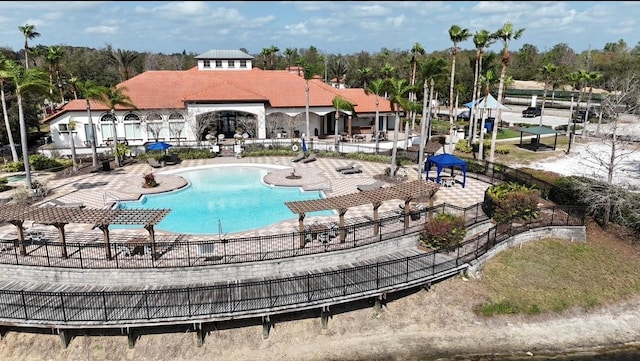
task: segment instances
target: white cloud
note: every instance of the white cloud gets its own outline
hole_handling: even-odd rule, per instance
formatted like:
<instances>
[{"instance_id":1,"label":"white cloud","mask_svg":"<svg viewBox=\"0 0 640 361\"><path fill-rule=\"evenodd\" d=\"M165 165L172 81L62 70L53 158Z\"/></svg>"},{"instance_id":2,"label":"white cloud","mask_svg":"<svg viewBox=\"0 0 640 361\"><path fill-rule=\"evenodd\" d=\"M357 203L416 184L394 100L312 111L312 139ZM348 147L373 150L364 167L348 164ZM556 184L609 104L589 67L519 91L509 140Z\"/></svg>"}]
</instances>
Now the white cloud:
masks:
<instances>
[{"instance_id":1,"label":"white cloud","mask_svg":"<svg viewBox=\"0 0 640 361\"><path fill-rule=\"evenodd\" d=\"M285 26L286 33L290 35L304 35L309 34L309 31L306 26L306 22L302 22L302 23L293 24Z\"/></svg>"},{"instance_id":2,"label":"white cloud","mask_svg":"<svg viewBox=\"0 0 640 361\"><path fill-rule=\"evenodd\" d=\"M110 34L108 35L116 34L118 31L118 27L114 26L107 26L101 25L103 26L98 26L88 27L84 29L84 33L93 34Z\"/></svg>"}]
</instances>

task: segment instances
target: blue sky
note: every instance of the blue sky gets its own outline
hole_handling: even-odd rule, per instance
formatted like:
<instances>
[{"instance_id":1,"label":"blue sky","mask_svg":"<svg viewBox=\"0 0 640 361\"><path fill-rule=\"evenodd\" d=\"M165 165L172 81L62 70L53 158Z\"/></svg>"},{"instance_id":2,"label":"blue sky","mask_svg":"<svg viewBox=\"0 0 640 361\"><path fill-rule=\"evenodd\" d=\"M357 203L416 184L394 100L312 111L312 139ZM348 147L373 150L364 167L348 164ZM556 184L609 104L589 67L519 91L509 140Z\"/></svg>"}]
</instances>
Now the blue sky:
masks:
<instances>
[{"instance_id":1,"label":"blue sky","mask_svg":"<svg viewBox=\"0 0 640 361\"><path fill-rule=\"evenodd\" d=\"M212 49L246 49L253 55L274 44L282 51L287 48L307 48L312 45L324 52L338 54L351 54L363 51L374 53L384 48L394 50L409 50L417 41L429 52L452 47L447 30L454 24L475 32L482 29L494 31L510 20L516 29L525 28L521 38L510 43L510 49L516 50L525 44L531 44L544 52L559 43L566 43L578 53L588 49L602 49L605 44L623 39L630 48L640 41L640 2L581 2L569 1L527 2L492 1L482 2L390 1L350 2L322 1L244 2L240 1L208 2L67 1L60 2L2 1L0 5L0 47L7 47L17 51L23 47L24 39L18 27L27 24L35 25L41 36L31 40L29 44L83 46L102 49L109 43L113 48L169 54L185 51L200 54ZM464 49L474 49L473 42L469 40L458 45ZM502 45L496 44L490 49L497 51Z\"/></svg>"}]
</instances>

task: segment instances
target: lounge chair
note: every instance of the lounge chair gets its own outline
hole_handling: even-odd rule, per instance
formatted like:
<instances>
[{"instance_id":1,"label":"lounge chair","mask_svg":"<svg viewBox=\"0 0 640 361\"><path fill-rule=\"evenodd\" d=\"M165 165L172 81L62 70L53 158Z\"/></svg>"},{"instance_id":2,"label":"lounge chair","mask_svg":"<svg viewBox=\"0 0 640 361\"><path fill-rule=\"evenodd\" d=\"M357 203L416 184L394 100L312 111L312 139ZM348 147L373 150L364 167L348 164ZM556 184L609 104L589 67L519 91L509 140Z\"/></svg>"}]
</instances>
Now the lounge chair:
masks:
<instances>
[{"instance_id":1,"label":"lounge chair","mask_svg":"<svg viewBox=\"0 0 640 361\"><path fill-rule=\"evenodd\" d=\"M165 157L165 165L175 165L181 162L181 159L180 159L178 154L176 153L172 153L167 157Z\"/></svg>"},{"instance_id":2,"label":"lounge chair","mask_svg":"<svg viewBox=\"0 0 640 361\"><path fill-rule=\"evenodd\" d=\"M314 153L312 153L312 154L299 162L304 163L309 163L317 160L316 154Z\"/></svg>"},{"instance_id":3,"label":"lounge chair","mask_svg":"<svg viewBox=\"0 0 640 361\"><path fill-rule=\"evenodd\" d=\"M45 206L65 208L76 208L80 209L85 208L84 204L80 202L69 202L69 203L61 201L57 199L52 199L47 201L42 205Z\"/></svg>"},{"instance_id":4,"label":"lounge chair","mask_svg":"<svg viewBox=\"0 0 640 361\"><path fill-rule=\"evenodd\" d=\"M341 172L346 170L353 169L355 166L356 165L355 162L351 162L350 164L344 166L338 167L336 169L337 172Z\"/></svg>"},{"instance_id":5,"label":"lounge chair","mask_svg":"<svg viewBox=\"0 0 640 361\"><path fill-rule=\"evenodd\" d=\"M147 158L147 160L148 164L154 168L161 168L163 165L160 163L154 158L150 157L151 158Z\"/></svg>"},{"instance_id":6,"label":"lounge chair","mask_svg":"<svg viewBox=\"0 0 640 361\"><path fill-rule=\"evenodd\" d=\"M357 185L357 189L360 191L368 191L377 189L382 188L385 184L385 182L381 181L377 181L372 184Z\"/></svg>"},{"instance_id":7,"label":"lounge chair","mask_svg":"<svg viewBox=\"0 0 640 361\"><path fill-rule=\"evenodd\" d=\"M306 157L305 153L303 151L300 155L295 158L294 158L290 161L295 162L299 162L305 159Z\"/></svg>"},{"instance_id":8,"label":"lounge chair","mask_svg":"<svg viewBox=\"0 0 640 361\"><path fill-rule=\"evenodd\" d=\"M362 170L360 165L357 165L353 167L353 168L342 171L341 172L341 173L346 175L347 174L351 174L362 173Z\"/></svg>"}]
</instances>

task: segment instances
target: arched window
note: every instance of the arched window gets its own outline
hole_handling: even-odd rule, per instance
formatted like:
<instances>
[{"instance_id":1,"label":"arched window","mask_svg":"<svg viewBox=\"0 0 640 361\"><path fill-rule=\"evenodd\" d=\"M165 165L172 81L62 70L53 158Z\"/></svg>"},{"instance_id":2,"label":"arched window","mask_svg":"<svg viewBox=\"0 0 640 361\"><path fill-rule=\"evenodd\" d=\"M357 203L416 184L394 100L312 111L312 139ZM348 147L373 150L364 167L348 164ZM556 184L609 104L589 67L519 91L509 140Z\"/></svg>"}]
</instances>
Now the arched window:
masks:
<instances>
[{"instance_id":1,"label":"arched window","mask_svg":"<svg viewBox=\"0 0 640 361\"><path fill-rule=\"evenodd\" d=\"M116 120L115 116L110 113L104 113L100 118L100 123L101 137L103 142L113 140L113 127L115 126Z\"/></svg>"},{"instance_id":2,"label":"arched window","mask_svg":"<svg viewBox=\"0 0 640 361\"><path fill-rule=\"evenodd\" d=\"M134 113L127 113L124 117L125 136L127 140L142 140L142 133L140 117Z\"/></svg>"},{"instance_id":3,"label":"arched window","mask_svg":"<svg viewBox=\"0 0 640 361\"><path fill-rule=\"evenodd\" d=\"M146 118L146 123L147 139L157 141L163 140L169 138L169 133L167 128L166 128L161 115L155 112L153 113L149 113Z\"/></svg>"},{"instance_id":4,"label":"arched window","mask_svg":"<svg viewBox=\"0 0 640 361\"><path fill-rule=\"evenodd\" d=\"M185 125L184 117L181 113L174 112L169 115L169 124L170 140L176 140L180 141L181 139L185 139L183 132Z\"/></svg>"}]
</instances>

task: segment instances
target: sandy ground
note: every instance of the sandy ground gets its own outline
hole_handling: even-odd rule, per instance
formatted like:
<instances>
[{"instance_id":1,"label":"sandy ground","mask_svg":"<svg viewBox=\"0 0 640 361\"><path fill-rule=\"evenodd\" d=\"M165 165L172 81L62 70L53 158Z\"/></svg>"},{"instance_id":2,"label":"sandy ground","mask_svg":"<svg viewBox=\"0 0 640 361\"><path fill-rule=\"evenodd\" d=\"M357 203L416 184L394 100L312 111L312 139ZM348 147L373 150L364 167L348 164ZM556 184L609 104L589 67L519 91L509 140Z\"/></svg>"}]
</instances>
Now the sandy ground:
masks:
<instances>
[{"instance_id":1,"label":"sandy ground","mask_svg":"<svg viewBox=\"0 0 640 361\"><path fill-rule=\"evenodd\" d=\"M134 349L128 349L126 336L79 336L73 339L67 349L62 349L59 336L9 332L0 343L0 360L75 360L183 360L198 361L279 360L284 361L317 360L472 360L471 358L457 358L450 355L486 355L473 360L495 360L500 356L541 357L546 353L580 354L595 352L614 347L630 347L640 354L640 297L592 312L573 310L560 315L545 315L537 317L499 317L485 318L475 315L471 308L485 296L478 281L458 276L433 286L428 290L422 289L404 297L388 301L378 313L368 304L357 310L347 310L336 307L326 329L322 328L319 316L290 320L274 319L274 326L268 338L263 339L261 326L257 324L234 329L220 329L209 333L202 347L197 347L193 333L178 333L141 336Z\"/></svg>"}]
</instances>

